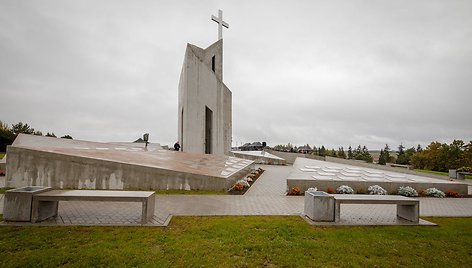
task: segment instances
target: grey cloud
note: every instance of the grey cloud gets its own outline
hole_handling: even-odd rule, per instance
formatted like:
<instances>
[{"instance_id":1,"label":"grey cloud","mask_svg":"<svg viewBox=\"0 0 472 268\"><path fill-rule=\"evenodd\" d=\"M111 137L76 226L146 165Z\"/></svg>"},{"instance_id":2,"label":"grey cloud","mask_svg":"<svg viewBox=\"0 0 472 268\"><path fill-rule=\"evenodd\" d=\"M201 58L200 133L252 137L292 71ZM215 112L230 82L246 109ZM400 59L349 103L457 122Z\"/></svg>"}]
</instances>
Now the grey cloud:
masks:
<instances>
[{"instance_id":1,"label":"grey cloud","mask_svg":"<svg viewBox=\"0 0 472 268\"><path fill-rule=\"evenodd\" d=\"M472 68L472 18L469 14L472 4L467 1L426 1L270 1L200 1L196 4L180 1L27 1L4 1L0 3L0 119L10 123L24 121L45 132L53 131L60 135L69 134L78 139L106 141L130 141L150 131L152 141L168 144L175 142L177 130L177 88L186 42L205 47L216 41L216 25L208 18L220 8L231 27L225 33L225 82L233 92L233 143L264 140L272 145L283 143L322 145L333 147L364 144L371 149L380 149L386 142L395 147L402 142L407 146L428 143L433 140L449 142L453 139L472 140L471 100Z\"/></svg>"}]
</instances>

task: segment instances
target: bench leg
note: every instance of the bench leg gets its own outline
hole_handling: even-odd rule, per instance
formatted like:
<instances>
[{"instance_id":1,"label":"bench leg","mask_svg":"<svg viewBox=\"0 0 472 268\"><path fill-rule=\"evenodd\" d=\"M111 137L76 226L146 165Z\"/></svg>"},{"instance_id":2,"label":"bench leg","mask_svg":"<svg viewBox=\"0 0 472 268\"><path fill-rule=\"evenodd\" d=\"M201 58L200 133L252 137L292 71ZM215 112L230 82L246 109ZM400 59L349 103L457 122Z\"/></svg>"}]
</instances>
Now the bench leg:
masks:
<instances>
[{"instance_id":1,"label":"bench leg","mask_svg":"<svg viewBox=\"0 0 472 268\"><path fill-rule=\"evenodd\" d=\"M412 222L417 223L419 222L419 202L418 204L412 205L402 205L398 204L397 207L397 216L404 219L408 220Z\"/></svg>"},{"instance_id":2,"label":"bench leg","mask_svg":"<svg viewBox=\"0 0 472 268\"><path fill-rule=\"evenodd\" d=\"M142 224L145 224L151 220L154 215L155 205L155 194L153 194L144 201L143 200L142 215Z\"/></svg>"},{"instance_id":3,"label":"bench leg","mask_svg":"<svg viewBox=\"0 0 472 268\"><path fill-rule=\"evenodd\" d=\"M58 213L58 201L40 201L36 200L33 196L32 208L31 213L31 222L33 223L37 222L42 221L51 217L57 217Z\"/></svg>"},{"instance_id":4,"label":"bench leg","mask_svg":"<svg viewBox=\"0 0 472 268\"><path fill-rule=\"evenodd\" d=\"M340 221L340 207L341 203L337 202L336 201L335 199L335 220L333 221L338 222Z\"/></svg>"},{"instance_id":5,"label":"bench leg","mask_svg":"<svg viewBox=\"0 0 472 268\"><path fill-rule=\"evenodd\" d=\"M37 200L35 200L34 196L33 198L31 210L31 217L30 221L33 223L35 223L38 219L39 207L38 209L39 201Z\"/></svg>"}]
</instances>

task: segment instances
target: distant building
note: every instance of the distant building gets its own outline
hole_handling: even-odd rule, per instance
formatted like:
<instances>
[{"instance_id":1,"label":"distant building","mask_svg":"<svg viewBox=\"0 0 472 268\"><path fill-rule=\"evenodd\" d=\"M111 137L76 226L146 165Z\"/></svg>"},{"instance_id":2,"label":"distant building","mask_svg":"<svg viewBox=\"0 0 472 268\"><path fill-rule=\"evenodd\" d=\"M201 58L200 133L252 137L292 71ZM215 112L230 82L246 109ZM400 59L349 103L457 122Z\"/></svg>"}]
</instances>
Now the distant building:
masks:
<instances>
[{"instance_id":1,"label":"distant building","mask_svg":"<svg viewBox=\"0 0 472 268\"><path fill-rule=\"evenodd\" d=\"M240 150L243 151L261 151L265 146L266 148L266 142L255 142L251 143L247 143L237 148Z\"/></svg>"},{"instance_id":2,"label":"distant building","mask_svg":"<svg viewBox=\"0 0 472 268\"><path fill-rule=\"evenodd\" d=\"M300 153L309 153L313 152L313 149L307 144L308 145L301 146L297 148L297 152Z\"/></svg>"}]
</instances>

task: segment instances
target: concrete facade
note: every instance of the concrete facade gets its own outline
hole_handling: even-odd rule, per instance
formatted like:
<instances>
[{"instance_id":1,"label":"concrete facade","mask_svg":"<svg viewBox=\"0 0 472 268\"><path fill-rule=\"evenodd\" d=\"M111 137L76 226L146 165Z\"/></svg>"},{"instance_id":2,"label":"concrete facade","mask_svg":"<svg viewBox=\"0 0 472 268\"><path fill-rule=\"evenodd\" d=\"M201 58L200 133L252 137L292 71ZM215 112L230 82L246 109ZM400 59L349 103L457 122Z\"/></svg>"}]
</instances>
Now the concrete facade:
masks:
<instances>
[{"instance_id":1,"label":"concrete facade","mask_svg":"<svg viewBox=\"0 0 472 268\"><path fill-rule=\"evenodd\" d=\"M12 146L8 147L6 186L12 188L28 186L47 186L55 188L90 189L126 189L130 190L183 189L221 190L230 188L234 182L249 173L254 167L253 161L226 156L195 154L163 150L150 151L138 150L133 147L119 146L111 144L62 139L30 135L19 135Z\"/></svg>"},{"instance_id":2,"label":"concrete facade","mask_svg":"<svg viewBox=\"0 0 472 268\"><path fill-rule=\"evenodd\" d=\"M184 60L179 83L178 118L178 137L182 151L196 153L207 153L221 155L228 154L231 148L232 130L232 93L223 82L223 40L221 39L205 49L200 48L191 44L187 44Z\"/></svg>"}]
</instances>

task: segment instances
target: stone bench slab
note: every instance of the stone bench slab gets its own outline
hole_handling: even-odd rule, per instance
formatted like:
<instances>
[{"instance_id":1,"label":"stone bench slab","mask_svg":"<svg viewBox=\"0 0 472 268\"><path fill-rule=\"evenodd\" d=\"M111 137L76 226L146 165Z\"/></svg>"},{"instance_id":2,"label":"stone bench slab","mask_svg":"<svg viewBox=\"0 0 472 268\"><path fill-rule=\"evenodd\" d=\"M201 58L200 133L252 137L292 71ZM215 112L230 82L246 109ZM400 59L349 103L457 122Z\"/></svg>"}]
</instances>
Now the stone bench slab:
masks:
<instances>
[{"instance_id":1,"label":"stone bench slab","mask_svg":"<svg viewBox=\"0 0 472 268\"><path fill-rule=\"evenodd\" d=\"M335 222L338 222L340 219L340 212L341 204L395 204L397 207L397 216L412 222L419 223L419 200L412 198L402 196L392 195L352 195L332 194L335 202Z\"/></svg>"},{"instance_id":2,"label":"stone bench slab","mask_svg":"<svg viewBox=\"0 0 472 268\"><path fill-rule=\"evenodd\" d=\"M32 212L31 221L34 222L46 219L52 216L57 216L58 204L59 201L103 201L126 202L142 202L142 224L146 223L151 219L154 214L155 204L155 192L135 191L112 191L90 190L52 190L45 192L33 195Z\"/></svg>"}]
</instances>

